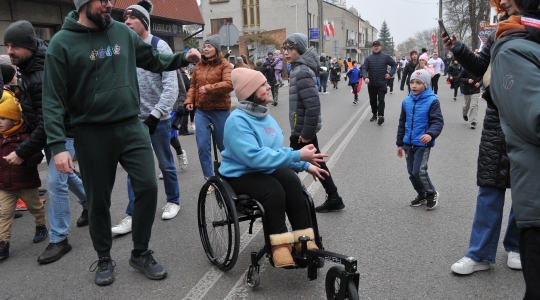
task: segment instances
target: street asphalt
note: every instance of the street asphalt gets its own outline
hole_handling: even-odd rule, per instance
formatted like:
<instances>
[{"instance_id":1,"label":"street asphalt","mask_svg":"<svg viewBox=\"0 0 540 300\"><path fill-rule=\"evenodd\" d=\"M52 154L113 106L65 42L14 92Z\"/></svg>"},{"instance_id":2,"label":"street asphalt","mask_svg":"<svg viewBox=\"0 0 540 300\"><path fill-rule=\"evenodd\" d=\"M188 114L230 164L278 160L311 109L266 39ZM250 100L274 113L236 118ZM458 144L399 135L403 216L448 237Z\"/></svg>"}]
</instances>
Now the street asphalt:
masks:
<instances>
[{"instance_id":1,"label":"street asphalt","mask_svg":"<svg viewBox=\"0 0 540 300\"><path fill-rule=\"evenodd\" d=\"M360 275L359 299L521 299L524 292L522 273L506 266L507 255L502 245L511 199L508 190L503 223L496 261L489 270L466 276L455 275L450 270L451 265L464 256L468 245L478 189L476 182L478 148L486 104L481 98L479 104L477 129L471 129L461 116L463 96L453 101L451 91L442 77L440 81L439 97L445 122L443 131L431 153L429 164L429 174L440 196L437 208L429 212L423 207L410 207L409 203L416 195L408 178L405 160L397 158L395 141L401 103L407 92L399 90L397 77L393 94L386 94L385 124L379 125L369 122L371 115L366 85L361 91L359 104L354 105L350 88L342 80L338 90L329 87L327 95L320 95L323 125L318 137L321 149L330 155L328 163L333 178L346 205L344 211L317 215L318 223L326 250L356 257ZM303 299L326 299L324 285L326 272L334 264L327 262L316 281L307 281L307 269L289 270L272 268L264 257L260 273L261 285L251 290L244 284L244 275L250 263L250 252L259 250L264 243L260 224L255 223L255 235L246 234L246 224L241 225L242 242L238 262L233 269L225 273L213 267L204 253L197 226L197 198L204 181L198 158L194 136L181 136L180 141L190 161L186 171L178 170L181 193L181 211L176 218L166 221L160 219L165 200L163 182L159 181L158 207L150 246L156 260L167 268L168 277L161 281L153 281L129 266L128 261L132 247L131 234L114 237L112 257L116 262L115 281L111 286L101 287L95 285L89 267L97 259L86 227L78 228L75 223L82 210L75 197L71 195L71 224L68 238L74 249L54 264L38 265L37 258L47 246L48 241L33 245L34 222L29 212L13 222L10 257L0 262L1 280L0 299ZM112 194L111 217L114 226L124 218L127 201L126 172L118 165L116 183ZM286 146L290 132L288 120L288 90L286 86L280 89L279 106L270 106L270 112L284 130ZM324 190L308 176L301 175L317 205L325 200ZM46 187L45 168L41 168L42 187ZM156 176L160 173L156 163Z\"/></svg>"}]
</instances>

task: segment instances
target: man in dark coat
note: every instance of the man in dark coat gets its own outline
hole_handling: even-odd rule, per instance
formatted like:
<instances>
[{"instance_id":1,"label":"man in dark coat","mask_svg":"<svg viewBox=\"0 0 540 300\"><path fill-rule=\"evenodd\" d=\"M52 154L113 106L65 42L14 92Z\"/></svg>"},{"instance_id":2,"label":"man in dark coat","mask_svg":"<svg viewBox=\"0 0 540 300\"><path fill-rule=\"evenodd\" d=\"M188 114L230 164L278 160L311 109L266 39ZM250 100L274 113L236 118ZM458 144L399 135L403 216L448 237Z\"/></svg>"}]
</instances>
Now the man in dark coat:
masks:
<instances>
[{"instance_id":1,"label":"man in dark coat","mask_svg":"<svg viewBox=\"0 0 540 300\"><path fill-rule=\"evenodd\" d=\"M271 92L273 97L273 101L272 105L277 106L278 102L278 92L279 86L276 86L276 82L275 73L274 67L272 66L273 60L273 52L267 52L267 57L264 63L261 71L265 76L269 85L271 86Z\"/></svg>"},{"instance_id":2,"label":"man in dark coat","mask_svg":"<svg viewBox=\"0 0 540 300\"><path fill-rule=\"evenodd\" d=\"M368 91L369 95L371 108L373 115L369 122L372 122L378 119L377 124L381 125L384 122L385 96L387 92L387 80L394 76L397 68L397 64L391 56L381 51L382 47L379 41L374 41L372 45L373 54L370 55L366 58L362 67L362 75L368 87ZM389 65L391 68L389 74L386 70Z\"/></svg>"}]
</instances>

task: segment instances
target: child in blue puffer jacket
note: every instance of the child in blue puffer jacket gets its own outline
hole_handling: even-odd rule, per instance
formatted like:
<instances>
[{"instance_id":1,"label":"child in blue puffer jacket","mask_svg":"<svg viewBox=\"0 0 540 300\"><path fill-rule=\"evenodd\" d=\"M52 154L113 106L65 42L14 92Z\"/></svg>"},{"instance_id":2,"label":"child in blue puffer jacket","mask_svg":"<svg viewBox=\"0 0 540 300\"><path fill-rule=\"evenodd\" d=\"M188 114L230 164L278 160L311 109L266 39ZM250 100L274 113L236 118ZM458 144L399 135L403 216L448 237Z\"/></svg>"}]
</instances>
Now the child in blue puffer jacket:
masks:
<instances>
[{"instance_id":1,"label":"child in blue puffer jacket","mask_svg":"<svg viewBox=\"0 0 540 300\"><path fill-rule=\"evenodd\" d=\"M439 194L435 189L431 181L427 172L429 155L431 148L435 145L435 140L440 134L444 126L444 122L440 107L440 103L430 86L431 76L428 71L423 69L416 70L411 74L410 83L411 92L408 97L403 100L397 135L397 154L401 159L404 151L407 164L407 168L412 185L419 195L411 202L411 206L416 207L425 204L427 211L437 207Z\"/></svg>"}]
</instances>

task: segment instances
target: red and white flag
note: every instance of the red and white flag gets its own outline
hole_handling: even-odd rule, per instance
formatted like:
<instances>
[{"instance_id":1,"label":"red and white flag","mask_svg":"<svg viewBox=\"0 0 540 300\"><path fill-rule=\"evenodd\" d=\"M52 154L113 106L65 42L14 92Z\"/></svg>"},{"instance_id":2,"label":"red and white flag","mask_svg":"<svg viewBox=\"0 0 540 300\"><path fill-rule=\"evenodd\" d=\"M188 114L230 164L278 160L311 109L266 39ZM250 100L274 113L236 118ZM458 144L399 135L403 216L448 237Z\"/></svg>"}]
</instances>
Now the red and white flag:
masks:
<instances>
[{"instance_id":1,"label":"red and white flag","mask_svg":"<svg viewBox=\"0 0 540 300\"><path fill-rule=\"evenodd\" d=\"M330 31L328 21L329 20L325 19L324 24L324 31L326 36L329 37L330 35Z\"/></svg>"},{"instance_id":2,"label":"red and white flag","mask_svg":"<svg viewBox=\"0 0 540 300\"><path fill-rule=\"evenodd\" d=\"M329 25L329 30L331 33L333 38L335 33L334 26L334 22L333 19Z\"/></svg>"}]
</instances>

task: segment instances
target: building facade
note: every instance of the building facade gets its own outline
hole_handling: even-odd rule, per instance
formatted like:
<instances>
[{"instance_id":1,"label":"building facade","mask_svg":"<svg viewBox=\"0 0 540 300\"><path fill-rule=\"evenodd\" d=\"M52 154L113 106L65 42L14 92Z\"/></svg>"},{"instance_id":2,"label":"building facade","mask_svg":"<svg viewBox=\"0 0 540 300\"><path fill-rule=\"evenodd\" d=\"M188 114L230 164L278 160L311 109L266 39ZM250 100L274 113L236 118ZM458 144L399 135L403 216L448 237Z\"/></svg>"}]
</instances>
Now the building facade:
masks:
<instances>
[{"instance_id":1,"label":"building facade","mask_svg":"<svg viewBox=\"0 0 540 300\"><path fill-rule=\"evenodd\" d=\"M48 42L55 33L60 30L65 18L75 7L72 0L0 0L0 40L3 41L3 35L8 26L12 23L19 20L26 20L32 23L36 32L37 37ZM183 33L182 31L183 25L194 24L204 25L204 21L198 8L196 0L161 0L159 1L153 1L154 7L150 20L151 25L150 32L166 41L170 45L174 52L184 51ZM122 21L123 11L129 6L137 3L139 0L117 0L113 9L112 16L116 21ZM7 54L7 49L2 41L0 48L0 54Z\"/></svg>"}]
</instances>

